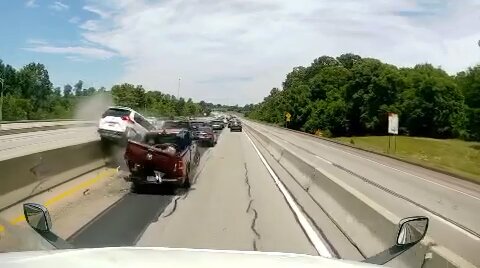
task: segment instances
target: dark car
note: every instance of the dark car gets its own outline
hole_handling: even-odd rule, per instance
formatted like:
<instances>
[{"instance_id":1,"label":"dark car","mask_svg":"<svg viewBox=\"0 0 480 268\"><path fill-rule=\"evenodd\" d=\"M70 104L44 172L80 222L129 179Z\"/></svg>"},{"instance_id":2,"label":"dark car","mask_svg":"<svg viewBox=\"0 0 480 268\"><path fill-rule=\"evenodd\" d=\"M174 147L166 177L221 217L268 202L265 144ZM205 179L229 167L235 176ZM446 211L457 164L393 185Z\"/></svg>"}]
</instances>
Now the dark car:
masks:
<instances>
[{"instance_id":1,"label":"dark car","mask_svg":"<svg viewBox=\"0 0 480 268\"><path fill-rule=\"evenodd\" d=\"M198 141L199 144L205 144L211 147L213 147L217 142L217 137L214 132L212 128L208 126L203 126L199 127L193 131L194 139Z\"/></svg>"},{"instance_id":2,"label":"dark car","mask_svg":"<svg viewBox=\"0 0 480 268\"><path fill-rule=\"evenodd\" d=\"M231 132L236 131L242 132L242 125L240 121L238 120L233 120L230 125L230 130Z\"/></svg>"},{"instance_id":3,"label":"dark car","mask_svg":"<svg viewBox=\"0 0 480 268\"><path fill-rule=\"evenodd\" d=\"M209 126L208 122L199 120L193 120L191 121L190 122L190 126L192 130L192 131L196 131L199 127L205 127Z\"/></svg>"},{"instance_id":4,"label":"dark car","mask_svg":"<svg viewBox=\"0 0 480 268\"><path fill-rule=\"evenodd\" d=\"M128 141L124 157L130 172L130 174L127 180L132 182L137 190L139 186L146 184L171 184L188 188L192 182L194 171L198 164L200 159L200 154L197 147L197 143L193 141L193 135L188 129L165 129L147 133L141 142L133 141Z\"/></svg>"}]
</instances>

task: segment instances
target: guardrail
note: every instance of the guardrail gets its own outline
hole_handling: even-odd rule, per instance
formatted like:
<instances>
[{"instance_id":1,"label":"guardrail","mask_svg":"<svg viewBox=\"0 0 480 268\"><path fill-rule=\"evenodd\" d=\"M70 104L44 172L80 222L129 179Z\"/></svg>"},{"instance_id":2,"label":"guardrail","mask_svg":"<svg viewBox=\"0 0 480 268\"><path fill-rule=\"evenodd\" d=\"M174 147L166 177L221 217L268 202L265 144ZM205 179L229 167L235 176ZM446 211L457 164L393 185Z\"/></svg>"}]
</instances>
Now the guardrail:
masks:
<instances>
[{"instance_id":1,"label":"guardrail","mask_svg":"<svg viewBox=\"0 0 480 268\"><path fill-rule=\"evenodd\" d=\"M36 153L5 160L0 162L0 210L4 209L23 200L28 197L42 192L62 183L105 165L105 160L100 141L93 141L85 143Z\"/></svg>"},{"instance_id":2,"label":"guardrail","mask_svg":"<svg viewBox=\"0 0 480 268\"><path fill-rule=\"evenodd\" d=\"M38 131L61 129L72 127L95 126L96 122L91 121L79 120L58 120L32 120L10 121L4 121L0 123L0 135L7 135Z\"/></svg>"},{"instance_id":3,"label":"guardrail","mask_svg":"<svg viewBox=\"0 0 480 268\"><path fill-rule=\"evenodd\" d=\"M59 122L63 121L68 122L82 121L86 121L87 120L77 119L48 119L44 120L23 120L5 121L0 121L0 124L4 124L19 123L28 123L45 122Z\"/></svg>"},{"instance_id":4,"label":"guardrail","mask_svg":"<svg viewBox=\"0 0 480 268\"><path fill-rule=\"evenodd\" d=\"M308 204L304 203L304 195L308 195L329 217L351 242L365 255L370 256L386 248L394 243L393 237L397 230L397 224L400 219L377 203L358 191L324 170L314 165L306 158L293 154L264 134L245 124L248 131L270 156L271 161L274 161L284 170L300 185L303 191L295 197L300 206L304 207L304 211L311 220L315 222L315 218L309 215ZM393 267L475 267L475 266L444 247L437 245L431 238L426 237L423 241L402 255L387 264ZM286 177L279 176L282 181ZM289 190L295 195L295 191ZM289 188L287 182L285 187Z\"/></svg>"}]
</instances>

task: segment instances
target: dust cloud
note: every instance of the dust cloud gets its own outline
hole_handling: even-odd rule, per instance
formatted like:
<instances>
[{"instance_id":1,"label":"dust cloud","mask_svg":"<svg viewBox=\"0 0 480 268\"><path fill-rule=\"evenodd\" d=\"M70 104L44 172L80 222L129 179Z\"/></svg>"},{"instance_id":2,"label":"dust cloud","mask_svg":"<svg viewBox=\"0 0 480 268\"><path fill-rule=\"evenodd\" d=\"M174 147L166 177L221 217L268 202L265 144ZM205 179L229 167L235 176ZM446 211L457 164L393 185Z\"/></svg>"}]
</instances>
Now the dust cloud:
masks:
<instances>
[{"instance_id":1,"label":"dust cloud","mask_svg":"<svg viewBox=\"0 0 480 268\"><path fill-rule=\"evenodd\" d=\"M83 98L78 102L76 106L74 115L74 119L81 120L96 121L100 119L102 114L106 111L109 106L113 106L113 101L112 96L108 93L95 94L96 95Z\"/></svg>"}]
</instances>

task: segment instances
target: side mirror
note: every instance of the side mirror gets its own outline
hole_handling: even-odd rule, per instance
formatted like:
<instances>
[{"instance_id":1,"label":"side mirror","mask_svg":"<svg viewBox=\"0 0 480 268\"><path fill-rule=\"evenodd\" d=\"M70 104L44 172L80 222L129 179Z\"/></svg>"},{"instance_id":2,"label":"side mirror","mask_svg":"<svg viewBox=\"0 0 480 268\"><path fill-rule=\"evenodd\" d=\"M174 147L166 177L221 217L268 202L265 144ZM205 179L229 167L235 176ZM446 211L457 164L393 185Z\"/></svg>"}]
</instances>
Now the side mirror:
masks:
<instances>
[{"instance_id":1,"label":"side mirror","mask_svg":"<svg viewBox=\"0 0 480 268\"><path fill-rule=\"evenodd\" d=\"M412 247L422 240L426 234L428 228L429 218L422 216L415 216L413 217L408 217L401 220L398 225L399 226L399 230L397 234L396 241L395 245L375 255L364 260L363 262L375 264L382 265L386 263L394 258L398 256Z\"/></svg>"},{"instance_id":2,"label":"side mirror","mask_svg":"<svg viewBox=\"0 0 480 268\"><path fill-rule=\"evenodd\" d=\"M43 206L39 204L33 203L24 203L23 208L24 214L27 222L32 228L39 232L50 232L52 225L51 218L47 209Z\"/></svg>"},{"instance_id":3,"label":"side mirror","mask_svg":"<svg viewBox=\"0 0 480 268\"><path fill-rule=\"evenodd\" d=\"M24 203L23 206L24 215L26 220L30 227L31 227L46 240L57 249L68 249L73 248L73 246L52 232L51 231L52 225L50 216L47 208L40 204L32 203Z\"/></svg>"},{"instance_id":4,"label":"side mirror","mask_svg":"<svg viewBox=\"0 0 480 268\"><path fill-rule=\"evenodd\" d=\"M396 244L399 245L406 245L415 244L422 240L427 232L429 220L425 217L411 217L402 219L399 223L399 231L397 235Z\"/></svg>"}]
</instances>

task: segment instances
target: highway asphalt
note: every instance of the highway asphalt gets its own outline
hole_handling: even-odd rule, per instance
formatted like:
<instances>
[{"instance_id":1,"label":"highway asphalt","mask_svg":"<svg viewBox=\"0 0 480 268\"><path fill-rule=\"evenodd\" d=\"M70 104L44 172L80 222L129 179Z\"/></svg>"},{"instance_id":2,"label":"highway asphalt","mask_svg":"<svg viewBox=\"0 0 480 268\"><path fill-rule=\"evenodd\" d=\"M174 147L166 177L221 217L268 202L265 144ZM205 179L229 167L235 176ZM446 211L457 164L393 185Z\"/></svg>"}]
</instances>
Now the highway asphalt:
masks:
<instances>
[{"instance_id":1,"label":"highway asphalt","mask_svg":"<svg viewBox=\"0 0 480 268\"><path fill-rule=\"evenodd\" d=\"M141 193L128 192L115 203L70 237L69 241L77 247L121 246L133 245L245 250L269 251L303 253L313 255L318 254L263 163L245 133L239 132L230 133L226 128L215 147L204 150L195 182L189 191L176 190L166 187L157 187Z\"/></svg>"},{"instance_id":2,"label":"highway asphalt","mask_svg":"<svg viewBox=\"0 0 480 268\"><path fill-rule=\"evenodd\" d=\"M307 159L314 165L322 168L378 203L390 212L400 217L405 217L415 215L425 215L431 219L429 234L435 241L463 257L475 263L480 263L480 258L478 254L480 247L480 186L475 184L389 158L353 149L324 140L294 132L246 120L247 125L267 136L293 153Z\"/></svg>"},{"instance_id":3,"label":"highway asphalt","mask_svg":"<svg viewBox=\"0 0 480 268\"><path fill-rule=\"evenodd\" d=\"M92 141L100 139L96 131L96 127L90 126L88 127L75 127L63 129L30 132L0 136L0 161L29 154L58 148Z\"/></svg>"},{"instance_id":4,"label":"highway asphalt","mask_svg":"<svg viewBox=\"0 0 480 268\"><path fill-rule=\"evenodd\" d=\"M289 252L319 255L319 244L298 215L267 166L263 162L251 140L244 132L231 132L226 128L222 133L216 146L212 148L203 148L201 162L196 175L196 181L188 191L162 186L151 188L139 193L130 189L130 185L119 177L110 184L105 184L98 195L92 191L70 204L68 210L53 214L59 229L68 235L68 241L77 247L132 246L156 246ZM448 176L388 158L349 148L312 137L245 120L246 125L260 132L295 154L309 160L314 165L320 167L370 198L400 218L416 215L425 215L432 219L428 235L440 244L474 263L479 263L480 231L480 187ZM75 128L0 136L0 152L10 157L23 150L38 150L99 139L94 127ZM67 226L73 222L82 222L83 227L73 230ZM346 254L358 260L358 252ZM96 212L85 216L93 205ZM102 193L108 193L107 201L102 197Z\"/></svg>"}]
</instances>

